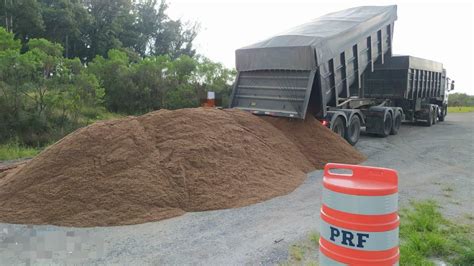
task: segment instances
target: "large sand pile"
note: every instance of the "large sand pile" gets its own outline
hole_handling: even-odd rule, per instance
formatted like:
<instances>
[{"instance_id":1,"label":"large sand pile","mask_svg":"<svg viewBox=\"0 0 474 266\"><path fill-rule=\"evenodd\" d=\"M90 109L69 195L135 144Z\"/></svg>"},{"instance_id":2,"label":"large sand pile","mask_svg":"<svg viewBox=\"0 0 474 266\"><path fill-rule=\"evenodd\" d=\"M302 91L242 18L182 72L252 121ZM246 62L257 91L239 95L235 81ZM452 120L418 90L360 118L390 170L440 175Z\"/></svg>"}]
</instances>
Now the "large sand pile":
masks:
<instances>
[{"instance_id":1,"label":"large sand pile","mask_svg":"<svg viewBox=\"0 0 474 266\"><path fill-rule=\"evenodd\" d=\"M274 117L262 117L262 119L272 124L290 139L313 165L316 169L323 169L325 164L329 162L335 162L351 164L357 164L367 159L364 155L358 152L343 139L339 136L326 128L317 120L312 116L308 116L305 120L291 120Z\"/></svg>"},{"instance_id":2,"label":"large sand pile","mask_svg":"<svg viewBox=\"0 0 474 266\"><path fill-rule=\"evenodd\" d=\"M245 206L291 192L305 179L305 172L321 167L325 162L359 163L365 158L351 146L314 120L302 121L291 121L284 119L262 118L237 110L222 110L198 108L173 111L163 110L136 117L97 123L78 130L47 149L31 161L16 168L0 172L0 221L9 223L50 224L73 226L98 226L132 224L154 221L180 215L187 211L198 211Z\"/></svg>"}]
</instances>

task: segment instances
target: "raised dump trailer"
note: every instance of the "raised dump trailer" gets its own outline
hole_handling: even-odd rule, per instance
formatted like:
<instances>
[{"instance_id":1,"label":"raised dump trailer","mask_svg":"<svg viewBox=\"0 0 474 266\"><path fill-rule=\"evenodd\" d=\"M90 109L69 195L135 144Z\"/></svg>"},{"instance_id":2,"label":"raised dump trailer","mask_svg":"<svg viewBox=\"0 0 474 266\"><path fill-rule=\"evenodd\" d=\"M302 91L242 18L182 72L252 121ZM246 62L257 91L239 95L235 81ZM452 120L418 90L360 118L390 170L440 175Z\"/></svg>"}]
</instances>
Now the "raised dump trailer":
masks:
<instances>
[{"instance_id":1,"label":"raised dump trailer","mask_svg":"<svg viewBox=\"0 0 474 266\"><path fill-rule=\"evenodd\" d=\"M367 132L385 136L392 134L397 134L402 120L406 118L411 121L422 119L429 125L437 121L437 116L441 122L446 114L448 80L440 63L408 56L402 57L392 57L392 41L394 22L397 18L396 6L367 6L353 8L329 14L258 43L236 50L236 67L238 71L232 94L230 107L246 110L259 115L268 115L304 119L308 114L313 115L353 145L358 141L361 127L365 126Z\"/></svg>"},{"instance_id":2,"label":"raised dump trailer","mask_svg":"<svg viewBox=\"0 0 474 266\"><path fill-rule=\"evenodd\" d=\"M238 73L232 97L231 106L259 114L304 118L308 110L319 117L325 117L327 107L335 107L342 98L348 98L352 95L358 95L361 84L361 74L368 68L373 71L376 62L383 64L385 57L391 57L391 47L394 22L397 18L396 11L396 6L373 6L369 7L357 7L329 14L294 28L284 33L266 40L237 50L236 55L236 66Z\"/></svg>"}]
</instances>

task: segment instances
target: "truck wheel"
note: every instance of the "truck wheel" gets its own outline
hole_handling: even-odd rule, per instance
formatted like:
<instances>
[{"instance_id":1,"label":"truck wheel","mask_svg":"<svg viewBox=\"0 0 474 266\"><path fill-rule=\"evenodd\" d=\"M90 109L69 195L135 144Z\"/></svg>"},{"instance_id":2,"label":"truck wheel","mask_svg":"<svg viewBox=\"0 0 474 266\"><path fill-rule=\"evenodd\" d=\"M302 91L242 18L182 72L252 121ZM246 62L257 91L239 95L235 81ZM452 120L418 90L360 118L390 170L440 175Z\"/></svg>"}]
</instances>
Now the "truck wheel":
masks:
<instances>
[{"instance_id":1,"label":"truck wheel","mask_svg":"<svg viewBox=\"0 0 474 266\"><path fill-rule=\"evenodd\" d=\"M446 114L447 116L447 106L445 105L441 107L441 109L440 114L438 118L440 122L444 121L445 119Z\"/></svg>"},{"instance_id":2,"label":"truck wheel","mask_svg":"<svg viewBox=\"0 0 474 266\"><path fill-rule=\"evenodd\" d=\"M341 117L337 117L334 122L331 128L333 132L342 137L343 139L345 135L345 128L344 123Z\"/></svg>"},{"instance_id":3,"label":"truck wheel","mask_svg":"<svg viewBox=\"0 0 474 266\"><path fill-rule=\"evenodd\" d=\"M401 112L397 111L395 114L393 126L390 133L392 135L397 135L399 131L401 125L402 117Z\"/></svg>"},{"instance_id":4,"label":"truck wheel","mask_svg":"<svg viewBox=\"0 0 474 266\"><path fill-rule=\"evenodd\" d=\"M433 111L431 110L429 110L427 120L425 124L428 128L429 127L432 125L433 121Z\"/></svg>"},{"instance_id":5,"label":"truck wheel","mask_svg":"<svg viewBox=\"0 0 474 266\"><path fill-rule=\"evenodd\" d=\"M390 135L393 125L393 121L391 113L387 111L384 116L382 132L381 136L384 137L388 137L386 136Z\"/></svg>"},{"instance_id":6,"label":"truck wheel","mask_svg":"<svg viewBox=\"0 0 474 266\"><path fill-rule=\"evenodd\" d=\"M358 142L360 135L360 130L361 124L360 119L358 115L353 115L350 120L349 125L347 128L346 132L345 137L346 140L349 144L354 145Z\"/></svg>"},{"instance_id":7,"label":"truck wheel","mask_svg":"<svg viewBox=\"0 0 474 266\"><path fill-rule=\"evenodd\" d=\"M433 121L432 123L434 126L437 122L438 114L438 107L435 107L433 111L433 115L432 117Z\"/></svg>"}]
</instances>

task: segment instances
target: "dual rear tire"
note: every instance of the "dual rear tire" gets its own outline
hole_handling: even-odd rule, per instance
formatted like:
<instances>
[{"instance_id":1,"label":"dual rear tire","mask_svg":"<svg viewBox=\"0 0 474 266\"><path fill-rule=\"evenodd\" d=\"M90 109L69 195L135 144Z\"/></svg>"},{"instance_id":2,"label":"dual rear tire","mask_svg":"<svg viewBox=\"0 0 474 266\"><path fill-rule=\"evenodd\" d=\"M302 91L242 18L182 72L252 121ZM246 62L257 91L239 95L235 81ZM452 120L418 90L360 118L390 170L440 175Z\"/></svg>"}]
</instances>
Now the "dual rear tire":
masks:
<instances>
[{"instance_id":1,"label":"dual rear tire","mask_svg":"<svg viewBox=\"0 0 474 266\"><path fill-rule=\"evenodd\" d=\"M401 126L402 118L401 112L398 111L397 110L393 116L392 113L388 111L386 111L384 115L384 118L382 122L383 124L381 132L378 134L382 137L386 137L390 135L397 135Z\"/></svg>"},{"instance_id":2,"label":"dual rear tire","mask_svg":"<svg viewBox=\"0 0 474 266\"><path fill-rule=\"evenodd\" d=\"M397 135L399 131L402 121L402 115L400 111L396 111L395 114L393 121L393 125L390 134L393 135Z\"/></svg>"},{"instance_id":3,"label":"dual rear tire","mask_svg":"<svg viewBox=\"0 0 474 266\"><path fill-rule=\"evenodd\" d=\"M428 127L430 127L435 124L437 123L438 115L438 108L433 108L435 107L429 109L428 113L425 125Z\"/></svg>"},{"instance_id":4,"label":"dual rear tire","mask_svg":"<svg viewBox=\"0 0 474 266\"><path fill-rule=\"evenodd\" d=\"M386 137L390 135L397 135L400 129L402 121L402 112L400 108L384 107L377 107L379 106L370 108L367 118L367 132L373 134L377 135L381 137Z\"/></svg>"},{"instance_id":5,"label":"dual rear tire","mask_svg":"<svg viewBox=\"0 0 474 266\"><path fill-rule=\"evenodd\" d=\"M439 114L438 119L440 122L444 121L447 114L447 107L448 106L444 105L440 108L440 110Z\"/></svg>"},{"instance_id":6,"label":"dual rear tire","mask_svg":"<svg viewBox=\"0 0 474 266\"><path fill-rule=\"evenodd\" d=\"M354 145L357 143L360 137L361 123L360 117L358 115L354 115L350 118L347 128L344 122L344 119L340 116L335 119L333 123L331 128L334 133L335 133L346 140L349 144Z\"/></svg>"},{"instance_id":7,"label":"dual rear tire","mask_svg":"<svg viewBox=\"0 0 474 266\"><path fill-rule=\"evenodd\" d=\"M382 130L380 134L383 137L387 137L392 132L393 124L393 120L392 115L391 113L387 111L384 115L383 124Z\"/></svg>"},{"instance_id":8,"label":"dual rear tire","mask_svg":"<svg viewBox=\"0 0 474 266\"><path fill-rule=\"evenodd\" d=\"M346 127L345 129L345 124L342 117L340 116L336 118L331 128L333 132L343 138L345 137Z\"/></svg>"},{"instance_id":9,"label":"dual rear tire","mask_svg":"<svg viewBox=\"0 0 474 266\"><path fill-rule=\"evenodd\" d=\"M347 128L342 117L337 117L333 123L331 127L332 131L340 136L346 140L349 144L354 145L357 143L360 137L361 129L361 119L359 115L353 114L348 123ZM386 137L390 135L397 135L399 131L401 125L402 119L402 115L400 111L396 111L394 117L391 112L387 110L384 114L383 120L378 121L383 124L379 127L380 131L377 134L383 137Z\"/></svg>"},{"instance_id":10,"label":"dual rear tire","mask_svg":"<svg viewBox=\"0 0 474 266\"><path fill-rule=\"evenodd\" d=\"M355 145L358 141L360 137L361 125L361 121L359 116L357 115L353 115L350 120L346 131L345 138L348 143L352 145Z\"/></svg>"}]
</instances>

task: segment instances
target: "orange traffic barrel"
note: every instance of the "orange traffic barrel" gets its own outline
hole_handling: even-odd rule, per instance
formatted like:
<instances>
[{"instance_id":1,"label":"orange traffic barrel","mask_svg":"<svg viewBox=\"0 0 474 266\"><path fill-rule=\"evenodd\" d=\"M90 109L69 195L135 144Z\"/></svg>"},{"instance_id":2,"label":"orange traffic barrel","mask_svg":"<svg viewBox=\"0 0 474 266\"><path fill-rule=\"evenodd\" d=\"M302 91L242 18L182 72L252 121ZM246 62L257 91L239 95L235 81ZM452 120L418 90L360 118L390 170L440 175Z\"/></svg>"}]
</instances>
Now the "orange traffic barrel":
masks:
<instances>
[{"instance_id":1,"label":"orange traffic barrel","mask_svg":"<svg viewBox=\"0 0 474 266\"><path fill-rule=\"evenodd\" d=\"M363 166L328 163L324 168L322 203L320 214L321 218L320 231L320 265L398 265L399 257L399 227L398 206L398 178L396 170ZM342 174L338 169L345 170Z\"/></svg>"}]
</instances>

